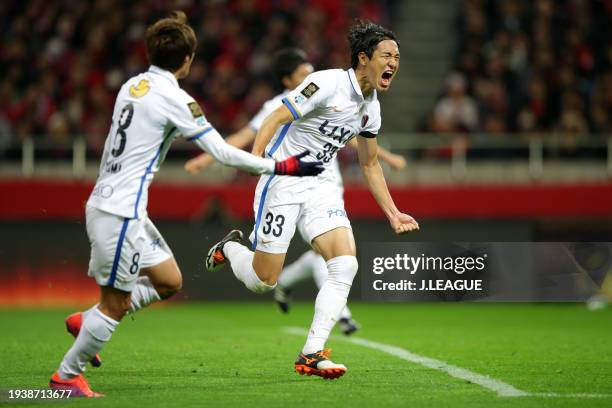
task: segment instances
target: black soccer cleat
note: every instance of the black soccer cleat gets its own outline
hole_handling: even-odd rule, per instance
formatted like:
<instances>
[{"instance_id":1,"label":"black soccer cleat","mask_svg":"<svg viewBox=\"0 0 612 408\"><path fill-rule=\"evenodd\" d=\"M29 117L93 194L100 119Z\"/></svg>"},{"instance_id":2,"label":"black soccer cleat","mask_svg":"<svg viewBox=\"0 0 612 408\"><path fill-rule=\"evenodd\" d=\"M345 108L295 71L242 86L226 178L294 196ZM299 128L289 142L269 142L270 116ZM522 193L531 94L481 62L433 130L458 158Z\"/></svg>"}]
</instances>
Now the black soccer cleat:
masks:
<instances>
[{"instance_id":1,"label":"black soccer cleat","mask_svg":"<svg viewBox=\"0 0 612 408\"><path fill-rule=\"evenodd\" d=\"M327 349L306 355L300 353L295 363L295 371L301 375L305 374L309 376L314 375L330 380L339 378L347 372L347 368L342 364L335 363L329 359L331 356L331 349Z\"/></svg>"},{"instance_id":2,"label":"black soccer cleat","mask_svg":"<svg viewBox=\"0 0 612 408\"><path fill-rule=\"evenodd\" d=\"M351 318L342 318L338 320L338 322L340 329L344 335L350 335L360 329L360 326L358 322Z\"/></svg>"},{"instance_id":3,"label":"black soccer cleat","mask_svg":"<svg viewBox=\"0 0 612 408\"><path fill-rule=\"evenodd\" d=\"M291 303L291 289L285 288L278 284L274 290L274 299L276 303L280 309L283 313L288 313L290 309Z\"/></svg>"},{"instance_id":4,"label":"black soccer cleat","mask_svg":"<svg viewBox=\"0 0 612 408\"><path fill-rule=\"evenodd\" d=\"M240 242L243 237L243 233L239 230L232 230L222 239L210 248L205 261L206 265L206 269L210 272L215 272L223 267L227 263L227 259L223 251L223 247L227 242L231 241Z\"/></svg>"}]
</instances>

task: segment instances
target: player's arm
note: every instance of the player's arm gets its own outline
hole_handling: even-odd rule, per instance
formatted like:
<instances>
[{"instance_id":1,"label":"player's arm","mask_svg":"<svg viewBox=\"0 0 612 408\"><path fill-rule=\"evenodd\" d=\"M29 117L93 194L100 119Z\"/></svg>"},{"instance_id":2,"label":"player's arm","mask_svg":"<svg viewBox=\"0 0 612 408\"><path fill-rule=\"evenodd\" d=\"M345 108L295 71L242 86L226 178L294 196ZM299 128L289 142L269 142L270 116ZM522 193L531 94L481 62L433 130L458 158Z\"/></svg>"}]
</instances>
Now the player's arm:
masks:
<instances>
[{"instance_id":1,"label":"player's arm","mask_svg":"<svg viewBox=\"0 0 612 408\"><path fill-rule=\"evenodd\" d=\"M311 176L316 175L323 171L323 167L321 162L305 162L300 160L309 153L306 151L298 155L292 156L283 161L277 162L271 159L267 159L253 155L226 143L217 131L213 128L209 127L186 139L196 143L199 147L213 156L214 159L227 166L234 167L255 174L271 174L301 176Z\"/></svg>"},{"instance_id":2,"label":"player's arm","mask_svg":"<svg viewBox=\"0 0 612 408\"><path fill-rule=\"evenodd\" d=\"M404 157L400 155L391 152L383 147L378 146L377 154L379 159L380 159L386 163L394 170L403 170L406 166L406 161ZM357 138L352 138L348 144L351 148L358 149L358 145Z\"/></svg>"},{"instance_id":3,"label":"player's arm","mask_svg":"<svg viewBox=\"0 0 612 408\"><path fill-rule=\"evenodd\" d=\"M389 192L383 172L377 157L378 145L375 137L368 137L358 136L358 153L359 161L367 186L388 219L393 230L398 234L404 233L418 229L419 225L412 217L398 210Z\"/></svg>"},{"instance_id":4,"label":"player's arm","mask_svg":"<svg viewBox=\"0 0 612 408\"><path fill-rule=\"evenodd\" d=\"M225 138L225 142L240 149L243 149L250 144L254 140L256 133L254 129L249 126L246 126L237 132ZM191 159L186 162L184 167L187 172L191 174L196 174L211 165L215 160L213 156L207 153L203 153Z\"/></svg>"},{"instance_id":5,"label":"player's arm","mask_svg":"<svg viewBox=\"0 0 612 408\"><path fill-rule=\"evenodd\" d=\"M255 174L271 174L301 176L310 176L319 174L323 169L321 162L305 162L301 160L308 152L293 156L283 161L277 162L273 160L255 156L226 143L221 136L212 125L208 123L199 105L187 94L183 90L178 90L174 98L169 98L165 108L168 119L187 140L195 143L203 150L211 155L214 159L227 166L234 167Z\"/></svg>"},{"instance_id":6,"label":"player's arm","mask_svg":"<svg viewBox=\"0 0 612 408\"><path fill-rule=\"evenodd\" d=\"M325 71L320 71L309 75L298 87L288 93L282 100L282 105L270 113L264 120L259 129L253 146L252 153L257 156L263 156L265 153L265 149L276 132L281 125L289 123L302 117L319 107L325 106L330 96L334 95L337 83L336 80L336 73L329 73Z\"/></svg>"},{"instance_id":7,"label":"player's arm","mask_svg":"<svg viewBox=\"0 0 612 408\"><path fill-rule=\"evenodd\" d=\"M263 122L256 136L252 151L255 156L263 156L266 147L279 127L294 120L295 116L285 104L284 104L272 112Z\"/></svg>"}]
</instances>

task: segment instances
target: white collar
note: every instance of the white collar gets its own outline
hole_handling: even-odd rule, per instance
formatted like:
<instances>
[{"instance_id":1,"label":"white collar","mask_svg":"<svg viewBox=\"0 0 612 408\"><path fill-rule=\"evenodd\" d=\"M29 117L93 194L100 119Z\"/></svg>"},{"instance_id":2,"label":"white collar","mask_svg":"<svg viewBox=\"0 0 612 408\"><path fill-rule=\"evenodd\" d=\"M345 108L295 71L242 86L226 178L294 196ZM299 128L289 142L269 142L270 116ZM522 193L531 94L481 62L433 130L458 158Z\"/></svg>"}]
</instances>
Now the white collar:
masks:
<instances>
[{"instance_id":1,"label":"white collar","mask_svg":"<svg viewBox=\"0 0 612 408\"><path fill-rule=\"evenodd\" d=\"M357 80L355 72L353 68L351 68L347 70L349 81L353 90L362 100L366 100L363 95L362 91ZM372 101L377 99L377 95L375 88L367 99L368 101Z\"/></svg>"},{"instance_id":2,"label":"white collar","mask_svg":"<svg viewBox=\"0 0 612 408\"><path fill-rule=\"evenodd\" d=\"M154 65L151 65L148 70L148 72L161 75L169 80L177 87L179 87L178 82L176 78L172 72L171 74L171 72L161 68Z\"/></svg>"}]
</instances>

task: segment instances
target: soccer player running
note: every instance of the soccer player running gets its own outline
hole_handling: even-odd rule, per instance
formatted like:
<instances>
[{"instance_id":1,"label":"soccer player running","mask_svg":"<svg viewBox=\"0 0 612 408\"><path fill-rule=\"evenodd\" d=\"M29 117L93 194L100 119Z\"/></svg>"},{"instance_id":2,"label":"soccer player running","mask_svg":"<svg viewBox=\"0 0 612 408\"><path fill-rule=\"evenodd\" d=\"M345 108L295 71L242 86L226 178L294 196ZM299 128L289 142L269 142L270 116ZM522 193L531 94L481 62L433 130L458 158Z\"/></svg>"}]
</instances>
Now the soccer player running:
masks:
<instances>
[{"instance_id":1,"label":"soccer player running","mask_svg":"<svg viewBox=\"0 0 612 408\"><path fill-rule=\"evenodd\" d=\"M306 148L325 164L326 170L317 177L299 180L286 177L264 176L260 180L255 193L254 208L256 219L251 239L253 252L239 243L243 233L235 229L211 248L206 261L209 270L218 270L229 260L234 275L251 290L259 294L274 289L291 239L297 227L302 235L327 262L328 276L316 298L314 316L305 344L295 363L297 373L321 376L325 378L337 378L345 374L347 368L330 360L330 350L323 348L345 304L358 266L354 238L337 186L329 171L330 164L338 151L353 137L357 137L359 162L367 185L385 215L395 233L400 234L419 229L418 223L410 216L401 212L395 205L388 189L377 155L378 150L376 136L381 126L380 107L376 93L388 90L399 67L399 46L394 33L378 25L369 22L356 24L350 29L351 68L347 70L337 69L314 72L282 100L283 104L265 119L257 135L253 150L253 154L282 158Z\"/></svg>"},{"instance_id":2,"label":"soccer player running","mask_svg":"<svg viewBox=\"0 0 612 408\"><path fill-rule=\"evenodd\" d=\"M251 120L248 125L226 138L226 142L240 148L245 148L254 141L257 133L266 117L283 104L282 99L286 97L288 93L302 83L305 78L313 72L313 67L308 61L304 51L296 48L284 48L275 53L272 59L272 63L275 79L284 90L278 95L263 104L260 110ZM310 277L314 278L316 284L319 289L328 277L326 261L313 250L309 250L297 260L285 268L281 274L274 292L274 299L284 313L288 312L290 308L290 294L293 288L300 282ZM196 174L210 166L214 161L214 157L207 153L203 153L185 163L185 170L192 174ZM347 305L342 311L338 323L343 334L349 335L359 329L359 325L353 318L350 310ZM379 147L378 156L392 168L397 170L404 169L406 162L402 156L394 154L383 148ZM337 184L337 192L342 198L343 192L342 177L339 168L337 159L335 156L330 163L330 174L334 177ZM357 149L357 143L355 139L351 139L349 146Z\"/></svg>"},{"instance_id":3,"label":"soccer player running","mask_svg":"<svg viewBox=\"0 0 612 408\"><path fill-rule=\"evenodd\" d=\"M180 290L182 283L181 273L170 249L147 215L148 189L172 142L179 135L195 143L224 164L258 174L293 175L315 175L323 170L321 162L303 162L303 153L278 162L254 156L227 144L204 116L198 104L179 85L177 80L188 76L197 44L193 29L187 23L183 12L175 12L173 17L161 19L147 29L145 36L148 59L151 65L148 71L129 79L121 88L116 99L110 131L106 141L97 181L87 203L86 212L87 233L91 244L91 255L88 274L96 279L101 291L99 303L85 312L73 314L66 319L67 330L77 338L64 357L58 369L52 376L49 384L50 388L72 390L71 396L95 397L102 395L92 391L82 374L88 361L98 367L101 363L98 353L111 337L118 324L127 312L136 312L155 301L168 298Z\"/></svg>"}]
</instances>

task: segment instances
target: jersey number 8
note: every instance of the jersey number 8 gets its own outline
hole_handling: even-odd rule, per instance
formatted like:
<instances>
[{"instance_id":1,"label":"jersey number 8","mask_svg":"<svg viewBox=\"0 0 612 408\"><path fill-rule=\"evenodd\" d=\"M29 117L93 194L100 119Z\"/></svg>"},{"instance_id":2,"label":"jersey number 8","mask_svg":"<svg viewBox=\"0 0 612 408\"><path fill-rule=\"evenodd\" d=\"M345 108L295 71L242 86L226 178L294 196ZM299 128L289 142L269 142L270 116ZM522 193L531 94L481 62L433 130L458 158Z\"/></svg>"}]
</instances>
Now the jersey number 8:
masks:
<instances>
[{"instance_id":1,"label":"jersey number 8","mask_svg":"<svg viewBox=\"0 0 612 408\"><path fill-rule=\"evenodd\" d=\"M125 130L130 126L132 119L134 111L134 106L130 103L123 108L120 114L115 140L115 146L117 143L116 138L119 137L119 146L112 149L111 152L114 157L120 156L124 151L126 144L127 134L126 136Z\"/></svg>"}]
</instances>

